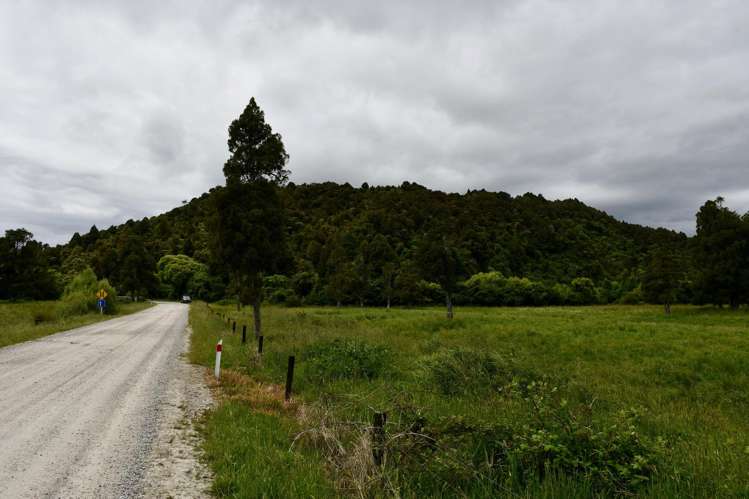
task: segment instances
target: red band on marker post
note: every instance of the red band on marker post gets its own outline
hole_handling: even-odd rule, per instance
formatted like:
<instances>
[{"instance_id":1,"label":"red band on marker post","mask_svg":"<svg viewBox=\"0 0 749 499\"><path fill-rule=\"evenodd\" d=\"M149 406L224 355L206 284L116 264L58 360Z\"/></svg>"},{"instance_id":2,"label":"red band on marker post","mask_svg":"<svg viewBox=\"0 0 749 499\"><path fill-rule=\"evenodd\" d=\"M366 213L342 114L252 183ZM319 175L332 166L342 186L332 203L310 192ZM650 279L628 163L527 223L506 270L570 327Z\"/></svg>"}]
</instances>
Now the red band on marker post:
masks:
<instances>
[{"instance_id":1,"label":"red band on marker post","mask_svg":"<svg viewBox=\"0 0 749 499\"><path fill-rule=\"evenodd\" d=\"M216 352L221 352L222 350L222 344L220 343L219 342L216 346Z\"/></svg>"}]
</instances>

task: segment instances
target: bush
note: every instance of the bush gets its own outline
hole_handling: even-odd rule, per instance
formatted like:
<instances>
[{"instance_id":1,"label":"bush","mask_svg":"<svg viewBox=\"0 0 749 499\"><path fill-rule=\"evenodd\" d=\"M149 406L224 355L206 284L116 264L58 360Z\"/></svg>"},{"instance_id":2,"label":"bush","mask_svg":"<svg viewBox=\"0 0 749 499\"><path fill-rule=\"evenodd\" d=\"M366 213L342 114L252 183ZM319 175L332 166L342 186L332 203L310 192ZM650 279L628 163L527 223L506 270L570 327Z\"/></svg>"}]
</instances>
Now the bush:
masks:
<instances>
[{"instance_id":1,"label":"bush","mask_svg":"<svg viewBox=\"0 0 749 499\"><path fill-rule=\"evenodd\" d=\"M644 300L642 292L640 286L626 293L619 299L619 303L624 304L630 305L641 304Z\"/></svg>"},{"instance_id":2,"label":"bush","mask_svg":"<svg viewBox=\"0 0 749 499\"><path fill-rule=\"evenodd\" d=\"M382 375L389 364L390 358L390 352L386 347L379 345L374 345L358 340L336 340L313 344L304 353L304 375L310 379L321 382L339 379L373 379Z\"/></svg>"},{"instance_id":3,"label":"bush","mask_svg":"<svg viewBox=\"0 0 749 499\"><path fill-rule=\"evenodd\" d=\"M520 369L512 362L490 353L464 349L450 349L440 351L425 358L421 361L418 371L422 383L433 388L443 395L451 396L456 395L484 394L488 391L496 391L514 380L526 384L538 377L534 374Z\"/></svg>"},{"instance_id":4,"label":"bush","mask_svg":"<svg viewBox=\"0 0 749 499\"><path fill-rule=\"evenodd\" d=\"M478 273L473 275L463 283L462 297L466 303L480 305L500 305L503 301L504 288L506 283L506 279L500 272L492 271L493 272Z\"/></svg>"},{"instance_id":5,"label":"bush","mask_svg":"<svg viewBox=\"0 0 749 499\"><path fill-rule=\"evenodd\" d=\"M33 311L32 318L35 325L40 324L44 322L52 322L58 319L57 313L54 309L44 305L43 308L39 308Z\"/></svg>"},{"instance_id":6,"label":"bush","mask_svg":"<svg viewBox=\"0 0 749 499\"><path fill-rule=\"evenodd\" d=\"M597 291L593 282L590 278L583 277L572 279L571 286L573 293L572 299L574 304L579 305L586 305L595 304L599 302Z\"/></svg>"},{"instance_id":7,"label":"bush","mask_svg":"<svg viewBox=\"0 0 749 499\"><path fill-rule=\"evenodd\" d=\"M64 316L82 315L94 311L98 311L96 294L101 288L107 292L105 313L109 314L113 314L117 312L116 289L105 279L98 281L95 274L92 269L87 268L73 278L71 282L65 287L60 313Z\"/></svg>"},{"instance_id":8,"label":"bush","mask_svg":"<svg viewBox=\"0 0 749 499\"><path fill-rule=\"evenodd\" d=\"M424 411L411 407L401 408L386 432L400 438L386 438L390 479L394 481L407 476L407 482L401 483L403 496L430 496L440 492L434 488L451 482L460 492L457 496L491 496L499 490L514 490L520 496L531 487L548 479L572 478L576 483L586 483L596 496L630 495L649 482L665 460L667 450L663 439L649 439L638 431L639 413L632 409L622 411L606 424L599 423L594 417L591 404L582 403L573 407L561 394L559 388L546 382L531 382L522 390L515 389L513 381L503 392L509 401L522 406L527 416L503 422L480 421L462 417L443 417L427 418Z\"/></svg>"}]
</instances>

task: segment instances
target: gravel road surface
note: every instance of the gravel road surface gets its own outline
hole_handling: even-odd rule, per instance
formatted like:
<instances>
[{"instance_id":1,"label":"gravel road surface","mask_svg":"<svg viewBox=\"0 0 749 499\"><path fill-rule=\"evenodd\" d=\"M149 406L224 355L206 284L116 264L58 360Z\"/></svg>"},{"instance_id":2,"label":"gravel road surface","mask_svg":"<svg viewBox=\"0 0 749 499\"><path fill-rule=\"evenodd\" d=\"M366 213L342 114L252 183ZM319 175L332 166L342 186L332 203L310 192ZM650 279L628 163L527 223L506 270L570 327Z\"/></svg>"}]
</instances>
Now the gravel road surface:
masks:
<instances>
[{"instance_id":1,"label":"gravel road surface","mask_svg":"<svg viewBox=\"0 0 749 499\"><path fill-rule=\"evenodd\" d=\"M175 386L184 385L184 361L180 359L188 341L186 332L188 305L160 304L138 313L65 332L34 341L0 349L0 497L19 498L38 497L140 497L155 484L147 484L144 477L151 476L152 450L164 426L168 426L169 408Z\"/></svg>"}]
</instances>

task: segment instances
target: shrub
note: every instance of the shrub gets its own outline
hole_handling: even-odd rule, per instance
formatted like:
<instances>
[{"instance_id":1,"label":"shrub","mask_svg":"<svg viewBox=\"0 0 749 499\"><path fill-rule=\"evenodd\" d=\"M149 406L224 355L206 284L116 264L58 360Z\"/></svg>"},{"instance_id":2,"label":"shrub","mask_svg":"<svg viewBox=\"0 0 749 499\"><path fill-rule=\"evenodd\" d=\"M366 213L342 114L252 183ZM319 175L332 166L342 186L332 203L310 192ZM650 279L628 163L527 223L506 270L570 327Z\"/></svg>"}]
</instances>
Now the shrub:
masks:
<instances>
[{"instance_id":1,"label":"shrub","mask_svg":"<svg viewBox=\"0 0 749 499\"><path fill-rule=\"evenodd\" d=\"M572 300L574 304L581 305L588 305L598 303L598 293L592 280L585 277L579 277L572 280L571 285L573 292Z\"/></svg>"},{"instance_id":2,"label":"shrub","mask_svg":"<svg viewBox=\"0 0 749 499\"><path fill-rule=\"evenodd\" d=\"M321 382L338 379L373 379L382 375L389 364L390 358L390 352L386 347L379 345L374 345L358 340L341 340L337 339L332 341L317 343L307 348L304 354L304 374L310 379Z\"/></svg>"},{"instance_id":3,"label":"shrub","mask_svg":"<svg viewBox=\"0 0 749 499\"><path fill-rule=\"evenodd\" d=\"M97 310L97 301L96 294L98 290L103 289L108 293L106 299L107 305L105 311L108 314L116 313L117 309L116 296L116 289L105 279L98 281L95 274L92 269L87 268L74 277L70 283L65 287L61 308L61 315L66 316L80 315Z\"/></svg>"},{"instance_id":4,"label":"shrub","mask_svg":"<svg viewBox=\"0 0 749 499\"><path fill-rule=\"evenodd\" d=\"M484 393L500 389L515 379L525 384L536 378L534 374L520 369L509 360L490 353L464 349L446 349L433 354L423 359L417 372L423 384L431 387L443 395L463 395Z\"/></svg>"},{"instance_id":5,"label":"shrub","mask_svg":"<svg viewBox=\"0 0 749 499\"><path fill-rule=\"evenodd\" d=\"M642 292L640 286L626 293L619 299L619 303L624 304L630 305L641 304L644 300Z\"/></svg>"},{"instance_id":6,"label":"shrub","mask_svg":"<svg viewBox=\"0 0 749 499\"><path fill-rule=\"evenodd\" d=\"M598 495L630 495L649 482L664 461L667 450L662 438L649 439L638 431L639 413L632 409L619 412L609 423L602 424L593 417L592 404L569 405L557 387L545 382L531 382L523 390L509 389L504 392L508 398L520 404L527 416L503 422L474 420L469 417L425 417L425 411L403 406L388 428L387 448L389 481L407 480L399 484L405 496L429 496L439 492L436 488L450 482L455 488L457 496L490 496L498 490L515 490L522 496L524 490L547 479L569 478L588 485Z\"/></svg>"},{"instance_id":7,"label":"shrub","mask_svg":"<svg viewBox=\"0 0 749 499\"><path fill-rule=\"evenodd\" d=\"M463 283L463 295L465 302L472 304L483 305L498 305L502 303L503 299L504 287L506 283L506 279L500 272L492 271L493 272L478 273L473 275Z\"/></svg>"},{"instance_id":8,"label":"shrub","mask_svg":"<svg viewBox=\"0 0 749 499\"><path fill-rule=\"evenodd\" d=\"M52 322L58 319L57 314L55 310L51 308L44 304L43 308L38 308L34 310L32 316L34 324L39 324L45 322Z\"/></svg>"}]
</instances>

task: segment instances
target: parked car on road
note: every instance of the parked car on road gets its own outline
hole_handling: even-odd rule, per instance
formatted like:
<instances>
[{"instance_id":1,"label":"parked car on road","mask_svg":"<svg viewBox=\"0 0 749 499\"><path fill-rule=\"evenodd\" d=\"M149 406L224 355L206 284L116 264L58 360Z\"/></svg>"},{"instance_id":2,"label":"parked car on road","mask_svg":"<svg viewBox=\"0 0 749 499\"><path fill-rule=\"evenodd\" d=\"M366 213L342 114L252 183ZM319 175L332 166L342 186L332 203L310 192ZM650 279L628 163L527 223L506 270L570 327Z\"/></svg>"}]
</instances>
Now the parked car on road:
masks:
<instances>
[{"instance_id":1,"label":"parked car on road","mask_svg":"<svg viewBox=\"0 0 749 499\"><path fill-rule=\"evenodd\" d=\"M191 303L191 297L187 295L183 295L181 299L181 303Z\"/></svg>"}]
</instances>

